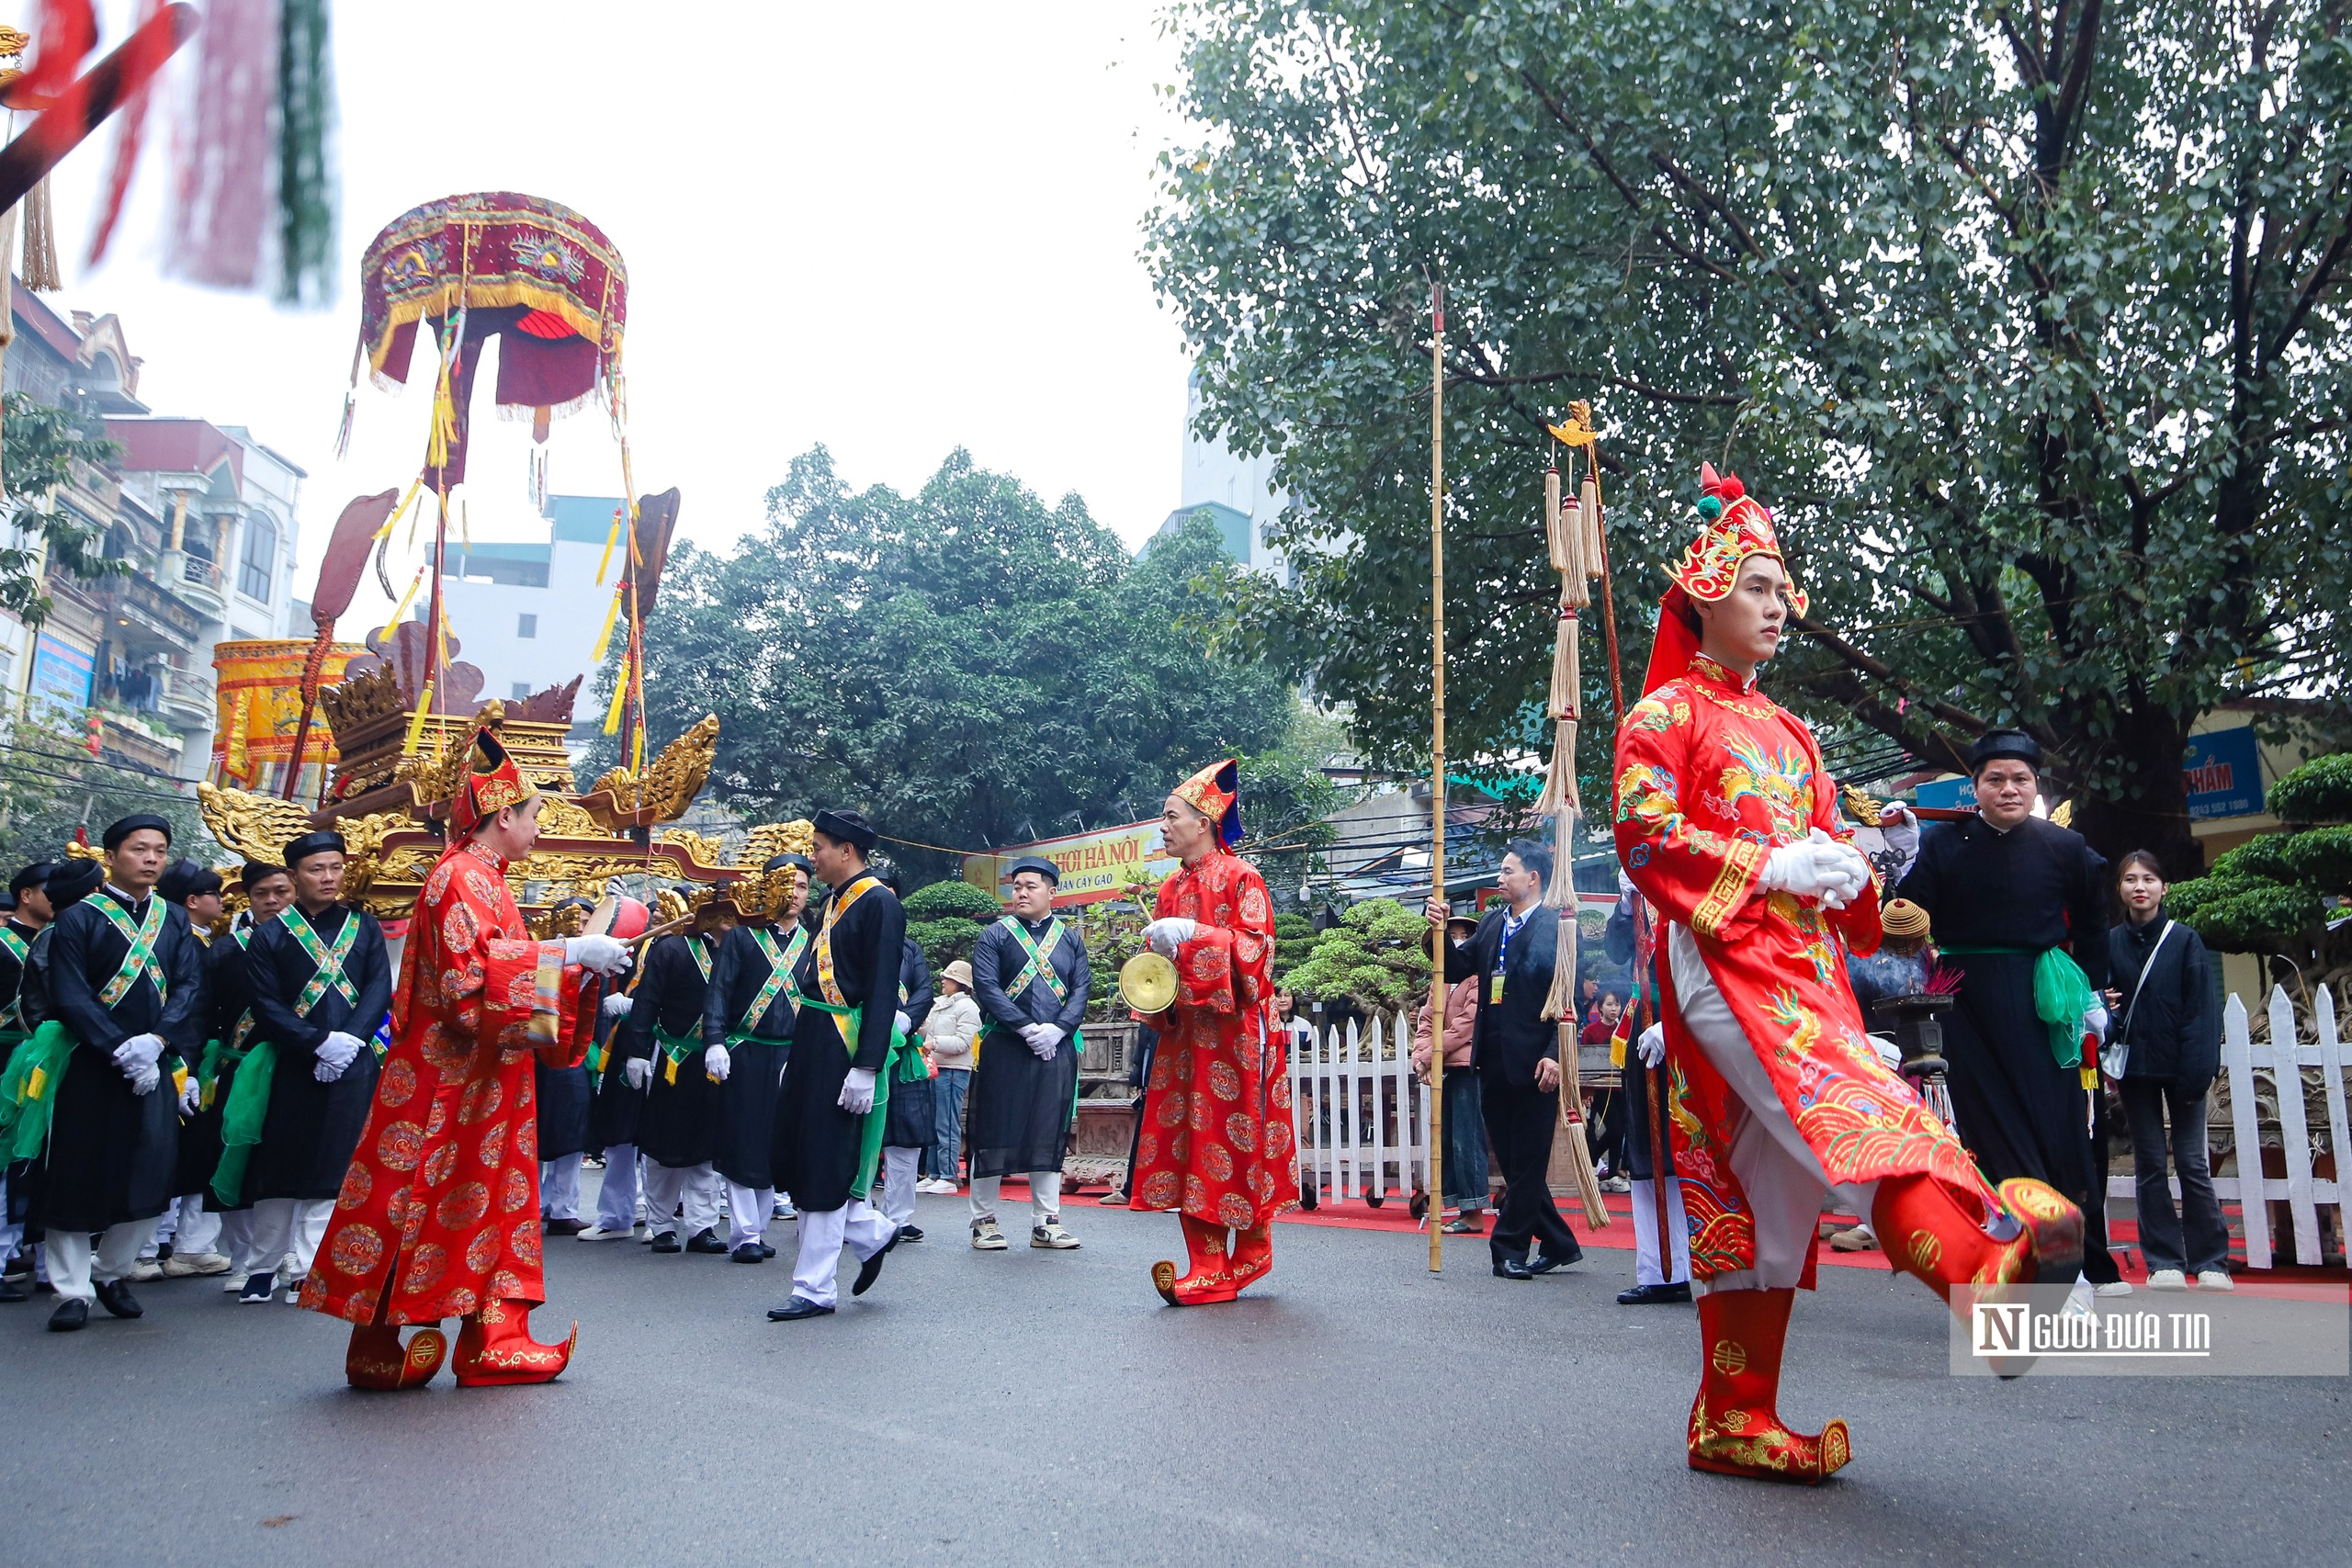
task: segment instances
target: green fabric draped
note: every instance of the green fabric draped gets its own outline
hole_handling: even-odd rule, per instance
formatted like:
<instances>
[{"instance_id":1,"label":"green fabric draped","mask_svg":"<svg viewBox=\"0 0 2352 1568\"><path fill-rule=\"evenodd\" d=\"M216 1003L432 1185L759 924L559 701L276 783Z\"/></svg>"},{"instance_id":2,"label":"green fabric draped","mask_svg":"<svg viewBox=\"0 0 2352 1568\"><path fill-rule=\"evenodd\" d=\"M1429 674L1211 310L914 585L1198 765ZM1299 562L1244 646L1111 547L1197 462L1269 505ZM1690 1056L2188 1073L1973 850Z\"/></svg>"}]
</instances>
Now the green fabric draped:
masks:
<instances>
[{"instance_id":1,"label":"green fabric draped","mask_svg":"<svg viewBox=\"0 0 2352 1568\"><path fill-rule=\"evenodd\" d=\"M46 1146L57 1092L77 1041L59 1021L51 1019L17 1045L0 1077L0 1145L9 1162L39 1158Z\"/></svg>"},{"instance_id":2,"label":"green fabric draped","mask_svg":"<svg viewBox=\"0 0 2352 1568\"><path fill-rule=\"evenodd\" d=\"M221 1132L222 1154L211 1184L212 1193L225 1210L242 1207L242 1188L252 1148L259 1144L267 1110L271 1084L278 1060L276 1043L266 1039L249 1049L238 1071L223 1110Z\"/></svg>"},{"instance_id":3,"label":"green fabric draped","mask_svg":"<svg viewBox=\"0 0 2352 1568\"><path fill-rule=\"evenodd\" d=\"M849 1191L854 1199L867 1200L876 1176L882 1138L885 1133L890 1085L899 1079L900 1061L909 1049L909 1036L894 1028L883 1070L876 1075L874 1104L862 1122L858 1162ZM847 1021L845 1044L853 1060L862 1028L863 1007L837 1007L818 997L803 998L803 1005Z\"/></svg>"},{"instance_id":4,"label":"green fabric draped","mask_svg":"<svg viewBox=\"0 0 2352 1568\"><path fill-rule=\"evenodd\" d=\"M2033 976L2035 1013L2048 1026L2053 1059L2060 1067L2079 1068L2086 1016L2099 1002L2086 976L2068 953L2057 948L2038 952L2028 948L1992 945L1939 944L1939 953L1958 957L1973 954L2026 956L2035 958Z\"/></svg>"}]
</instances>

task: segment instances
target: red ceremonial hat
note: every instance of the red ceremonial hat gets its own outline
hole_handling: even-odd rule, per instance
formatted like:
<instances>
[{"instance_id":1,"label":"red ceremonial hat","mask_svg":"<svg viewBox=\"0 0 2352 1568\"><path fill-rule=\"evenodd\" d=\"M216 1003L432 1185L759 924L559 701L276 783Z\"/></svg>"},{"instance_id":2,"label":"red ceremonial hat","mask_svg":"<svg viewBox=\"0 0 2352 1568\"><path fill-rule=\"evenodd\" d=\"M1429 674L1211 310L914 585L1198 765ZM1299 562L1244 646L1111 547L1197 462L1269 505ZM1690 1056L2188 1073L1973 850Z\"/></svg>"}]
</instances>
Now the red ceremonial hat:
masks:
<instances>
[{"instance_id":1,"label":"red ceremonial hat","mask_svg":"<svg viewBox=\"0 0 2352 1568\"><path fill-rule=\"evenodd\" d=\"M1244 836L1238 804L1238 761L1229 759L1205 767L1176 787L1171 793L1219 825L1220 842L1229 850Z\"/></svg>"},{"instance_id":2,"label":"red ceremonial hat","mask_svg":"<svg viewBox=\"0 0 2352 1568\"><path fill-rule=\"evenodd\" d=\"M1698 510L1702 525L1700 533L1668 573L1673 581L1661 600L1661 612L1643 694L1683 674L1700 647L1690 605L1692 601L1718 603L1731 592L1743 560L1762 554L1786 564L1769 510L1747 493L1736 475L1719 475L1711 465L1702 463ZM1789 597L1797 614L1804 614L1809 598L1791 581Z\"/></svg>"},{"instance_id":3,"label":"red ceremonial hat","mask_svg":"<svg viewBox=\"0 0 2352 1568\"><path fill-rule=\"evenodd\" d=\"M451 826L460 835L470 834L480 823L495 816L500 809L524 803L537 793L537 787L525 778L511 755L488 728L476 730L471 741L466 767L449 805Z\"/></svg>"}]
</instances>

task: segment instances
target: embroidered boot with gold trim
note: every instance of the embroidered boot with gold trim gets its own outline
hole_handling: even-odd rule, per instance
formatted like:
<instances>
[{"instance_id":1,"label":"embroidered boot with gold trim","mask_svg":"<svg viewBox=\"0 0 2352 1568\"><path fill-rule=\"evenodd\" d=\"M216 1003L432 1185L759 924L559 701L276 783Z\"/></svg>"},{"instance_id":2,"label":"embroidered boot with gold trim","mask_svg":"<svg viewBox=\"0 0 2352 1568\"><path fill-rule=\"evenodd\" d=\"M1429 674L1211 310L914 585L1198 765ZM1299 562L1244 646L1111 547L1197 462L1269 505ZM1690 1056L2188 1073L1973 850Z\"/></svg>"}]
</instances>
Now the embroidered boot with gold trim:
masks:
<instances>
[{"instance_id":1,"label":"embroidered boot with gold trim","mask_svg":"<svg viewBox=\"0 0 2352 1568\"><path fill-rule=\"evenodd\" d=\"M1697 1299L1706 1361L1688 1427L1688 1462L1691 1469L1812 1485L1844 1465L1851 1456L1847 1424L1834 1418L1818 1436L1794 1432L1777 1416L1776 1402L1782 1351L1794 1293L1792 1289L1712 1291Z\"/></svg>"},{"instance_id":2,"label":"embroidered boot with gold trim","mask_svg":"<svg viewBox=\"0 0 2352 1568\"><path fill-rule=\"evenodd\" d=\"M1233 1235L1228 1275L1231 1287L1237 1293L1272 1270L1271 1224L1261 1224L1253 1228L1236 1231Z\"/></svg>"},{"instance_id":3,"label":"embroidered boot with gold trim","mask_svg":"<svg viewBox=\"0 0 2352 1568\"><path fill-rule=\"evenodd\" d=\"M552 1346L535 1341L528 1330L529 1305L518 1301L492 1300L463 1321L451 1365L460 1387L538 1383L552 1381L565 1370L577 1342L577 1323L565 1342Z\"/></svg>"},{"instance_id":4,"label":"embroidered boot with gold trim","mask_svg":"<svg viewBox=\"0 0 2352 1568\"><path fill-rule=\"evenodd\" d=\"M1238 1292L1229 1276L1226 1228L1180 1213L1179 1217L1188 1253L1189 1269L1180 1279L1172 1262L1164 1260L1154 1264L1152 1272L1155 1287L1170 1306L1207 1304L1232 1301Z\"/></svg>"},{"instance_id":5,"label":"embroidered boot with gold trim","mask_svg":"<svg viewBox=\"0 0 2352 1568\"><path fill-rule=\"evenodd\" d=\"M351 1387L376 1392L393 1392L423 1387L438 1372L447 1350L447 1339L436 1325L419 1328L402 1346L399 1327L385 1324L354 1325L346 1354L346 1378Z\"/></svg>"},{"instance_id":6,"label":"embroidered boot with gold trim","mask_svg":"<svg viewBox=\"0 0 2352 1568\"><path fill-rule=\"evenodd\" d=\"M1999 1184L2000 1215L1995 1224L2007 1235L1998 1236L1985 1227L1976 1198L1964 1199L1928 1175L1881 1179L1872 1206L1872 1227L1891 1264L1943 1294L1957 1314L1967 1316L1967 1300L1951 1295L1951 1286L1971 1285L1984 1291L2014 1284L2072 1283L2080 1271L2085 1233L2081 1210L2046 1184L2031 1179L2012 1179Z\"/></svg>"}]
</instances>

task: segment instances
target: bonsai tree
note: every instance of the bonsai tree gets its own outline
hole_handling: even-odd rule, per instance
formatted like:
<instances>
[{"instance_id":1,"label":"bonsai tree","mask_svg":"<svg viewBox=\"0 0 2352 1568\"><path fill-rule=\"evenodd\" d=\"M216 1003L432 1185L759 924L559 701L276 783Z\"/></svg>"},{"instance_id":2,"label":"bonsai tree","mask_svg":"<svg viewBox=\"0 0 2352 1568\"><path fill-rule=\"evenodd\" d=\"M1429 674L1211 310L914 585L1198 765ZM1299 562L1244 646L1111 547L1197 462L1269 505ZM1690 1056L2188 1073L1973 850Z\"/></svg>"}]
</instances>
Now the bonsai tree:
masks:
<instances>
[{"instance_id":1,"label":"bonsai tree","mask_svg":"<svg viewBox=\"0 0 2352 1568\"><path fill-rule=\"evenodd\" d=\"M1392 899L1368 899L1347 909L1339 922L1317 935L1304 960L1284 975L1278 970L1278 983L1306 1000L1329 1003L1344 1001L1365 1012L1393 1010L1416 999L1426 990L1431 965L1420 944L1429 926L1422 916Z\"/></svg>"},{"instance_id":2,"label":"bonsai tree","mask_svg":"<svg viewBox=\"0 0 2352 1568\"><path fill-rule=\"evenodd\" d=\"M949 962L969 958L985 924L1003 912L996 896L961 880L933 883L910 894L904 901L908 932L923 953L934 975Z\"/></svg>"},{"instance_id":3,"label":"bonsai tree","mask_svg":"<svg viewBox=\"0 0 2352 1568\"><path fill-rule=\"evenodd\" d=\"M2315 987L2337 984L2352 972L2352 752L2313 758L2277 781L2268 791L2267 807L2287 825L2284 830L2261 837L2221 856L2204 877L2177 885L2169 891L2168 908L2218 951L2252 953L2284 961L2295 970L2307 1006Z\"/></svg>"}]
</instances>

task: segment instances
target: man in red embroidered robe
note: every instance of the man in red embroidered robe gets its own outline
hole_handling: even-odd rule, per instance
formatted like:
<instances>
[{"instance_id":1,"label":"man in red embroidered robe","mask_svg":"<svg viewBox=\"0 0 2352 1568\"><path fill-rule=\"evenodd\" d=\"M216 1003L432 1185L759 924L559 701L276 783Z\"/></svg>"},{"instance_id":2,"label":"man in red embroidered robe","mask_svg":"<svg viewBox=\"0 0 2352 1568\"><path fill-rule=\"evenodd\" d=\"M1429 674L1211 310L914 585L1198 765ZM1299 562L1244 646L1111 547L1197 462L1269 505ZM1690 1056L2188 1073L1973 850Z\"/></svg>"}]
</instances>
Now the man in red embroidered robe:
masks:
<instances>
[{"instance_id":1,"label":"man in red embroidered robe","mask_svg":"<svg viewBox=\"0 0 2352 1568\"><path fill-rule=\"evenodd\" d=\"M1705 1357L1687 1441L1692 1468L1814 1483L1847 1461L1851 1450L1842 1420L1815 1436L1792 1432L1775 1413L1781 1354L1795 1288L1812 1286L1813 1240L1825 1192L1836 1186L1871 1219L1892 1263L1938 1290L2074 1278L2081 1246L2081 1213L2040 1181L1984 1182L1963 1146L1871 1048L1843 969L1843 948L1868 954L1881 941L1877 878L1849 840L1811 730L1756 690L1756 674L1805 601L1789 581L1768 512L1710 466L1702 470L1702 534L1670 574L1643 700L1626 716L1617 741L1615 840L1629 877L1668 922L1658 955L1677 1178L1684 1205Z\"/></svg>"},{"instance_id":2,"label":"man in red embroidered robe","mask_svg":"<svg viewBox=\"0 0 2352 1568\"><path fill-rule=\"evenodd\" d=\"M446 1348L438 1320L463 1317L453 1365L460 1386L548 1382L564 1370L577 1337L548 1347L530 1337L527 1313L544 1300L533 1081L535 1058L560 1067L581 1060L593 1022L577 1006L582 970L616 974L629 963L626 945L606 935L539 942L530 936L505 880L506 868L537 842L540 795L487 728L474 735L468 767L450 803L451 845L429 874L416 904L392 1005L392 1036L370 1113L300 1304L354 1323L345 1371L353 1386L379 1389L419 1387L436 1372ZM397 1325L428 1325L401 1348Z\"/></svg>"},{"instance_id":3,"label":"man in red embroidered robe","mask_svg":"<svg viewBox=\"0 0 2352 1568\"><path fill-rule=\"evenodd\" d=\"M1146 942L1175 964L1179 978L1175 1002L1164 1012L1146 1019L1159 1032L1129 1189L1136 1209L1178 1210L1190 1261L1182 1278L1171 1261L1154 1265L1155 1286L1171 1306L1227 1302L1272 1269L1270 1222L1297 1198L1289 1081L1279 1036L1271 1028L1273 926L1271 898L1257 869L1229 852L1241 836L1236 763L1230 761L1203 770L1169 796L1161 822L1167 851L1183 863L1160 887Z\"/></svg>"}]
</instances>

